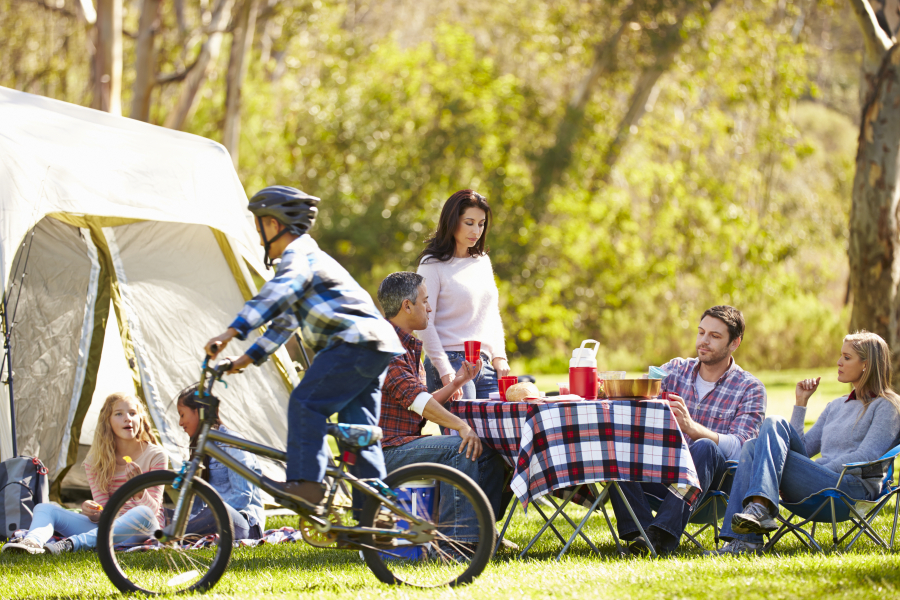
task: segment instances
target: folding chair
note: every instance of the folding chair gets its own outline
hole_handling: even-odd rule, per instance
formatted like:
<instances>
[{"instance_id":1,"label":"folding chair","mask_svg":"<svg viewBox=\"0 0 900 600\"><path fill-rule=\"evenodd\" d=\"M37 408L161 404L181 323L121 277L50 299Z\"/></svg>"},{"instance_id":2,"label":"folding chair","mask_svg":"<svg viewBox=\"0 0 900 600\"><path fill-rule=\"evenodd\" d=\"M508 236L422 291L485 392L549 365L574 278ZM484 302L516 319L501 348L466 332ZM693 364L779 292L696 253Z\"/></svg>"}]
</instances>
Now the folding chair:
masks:
<instances>
[{"instance_id":1,"label":"folding chair","mask_svg":"<svg viewBox=\"0 0 900 600\"><path fill-rule=\"evenodd\" d=\"M815 541L815 527L817 523L830 523L832 532L832 549L842 550L839 546L851 535L856 534L843 550L848 551L863 534L886 550L892 549L897 526L898 510L896 505L889 545L873 528L872 523L891 498L897 496L900 485L893 485L894 459L900 452L899 444L880 458L870 462L844 464L836 487L821 490L796 503L781 502L781 507L789 513L789 517L775 516L781 525L764 547L764 551L769 551L787 533L793 534L808 549L822 552L823 548ZM883 481L879 496L873 500L861 500L853 498L837 488L848 469L861 469L864 478L881 476ZM852 527L839 538L836 524L850 520ZM810 530L803 529L810 524ZM794 523L795 518L801 519Z\"/></svg>"},{"instance_id":2,"label":"folding chair","mask_svg":"<svg viewBox=\"0 0 900 600\"><path fill-rule=\"evenodd\" d=\"M726 461L726 470L714 488L707 492L702 501L693 511L688 523L690 525L699 525L697 529L692 532L685 530L683 534L701 550L706 550L697 538L709 527L713 527L715 548L718 549L720 541L719 535L721 530L719 522L724 516L730 495L725 491L730 489L731 485L738 463L737 461ZM656 513L664 500L651 494L644 493L652 510Z\"/></svg>"}]
</instances>

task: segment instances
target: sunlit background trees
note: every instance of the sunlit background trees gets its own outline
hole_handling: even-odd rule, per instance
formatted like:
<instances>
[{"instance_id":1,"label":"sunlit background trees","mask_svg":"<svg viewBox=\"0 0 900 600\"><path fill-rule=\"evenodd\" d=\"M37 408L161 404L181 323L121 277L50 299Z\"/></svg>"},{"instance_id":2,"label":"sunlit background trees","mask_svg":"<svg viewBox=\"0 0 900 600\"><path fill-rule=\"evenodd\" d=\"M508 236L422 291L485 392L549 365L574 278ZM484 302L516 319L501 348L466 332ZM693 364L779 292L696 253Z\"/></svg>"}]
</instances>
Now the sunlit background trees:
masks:
<instances>
[{"instance_id":1,"label":"sunlit background trees","mask_svg":"<svg viewBox=\"0 0 900 600\"><path fill-rule=\"evenodd\" d=\"M511 354L534 370L561 370L569 348L587 337L602 341L607 368L639 368L693 352L693 332L700 313L711 304L728 303L743 309L749 325L738 362L751 369L830 365L850 319L848 228L860 117L864 39L850 3L840 0L555 0L350 0L96 0L0 0L0 85L113 112L222 141L231 152L248 194L268 184L294 185L323 198L314 237L372 292L388 272L412 268L444 200L455 190L472 187L489 198L496 218L489 238Z\"/></svg>"}]
</instances>

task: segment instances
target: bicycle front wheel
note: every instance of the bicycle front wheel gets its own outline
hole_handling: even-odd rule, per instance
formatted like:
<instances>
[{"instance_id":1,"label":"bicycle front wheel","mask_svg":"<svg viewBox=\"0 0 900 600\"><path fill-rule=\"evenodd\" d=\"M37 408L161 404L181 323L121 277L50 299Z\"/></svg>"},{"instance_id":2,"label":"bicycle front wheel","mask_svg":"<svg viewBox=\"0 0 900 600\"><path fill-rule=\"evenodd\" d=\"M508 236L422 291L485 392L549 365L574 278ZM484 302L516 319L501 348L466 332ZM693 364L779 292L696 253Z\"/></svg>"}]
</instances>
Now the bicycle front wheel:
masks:
<instances>
[{"instance_id":1,"label":"bicycle front wheel","mask_svg":"<svg viewBox=\"0 0 900 600\"><path fill-rule=\"evenodd\" d=\"M193 534L188 531L183 537L162 543L155 540L154 533L166 525L154 519L145 519L151 511L133 509L125 514L119 514L130 498L162 491L163 506L169 516L180 492L172 487L176 477L175 472L158 470L145 473L131 479L119 488L106 505L98 524L97 549L102 568L114 585L124 593L140 592L148 595L169 594L208 590L222 577L229 563L233 545L233 526L223 501L211 486L200 478L193 479L191 496L185 504L186 509L199 502L208 506L214 516L215 533Z\"/></svg>"},{"instance_id":2,"label":"bicycle front wheel","mask_svg":"<svg viewBox=\"0 0 900 600\"><path fill-rule=\"evenodd\" d=\"M399 495L398 505L421 519L433 540L416 544L405 540L392 540L387 536L367 536L362 554L368 566L380 581L391 584L403 584L419 587L454 586L470 582L483 571L492 556L497 537L493 511L483 491L471 478L451 467L432 463L422 463L402 467L388 474L385 483ZM384 506L382 499L369 496L362 510L360 525L365 527L409 529L411 525Z\"/></svg>"}]
</instances>

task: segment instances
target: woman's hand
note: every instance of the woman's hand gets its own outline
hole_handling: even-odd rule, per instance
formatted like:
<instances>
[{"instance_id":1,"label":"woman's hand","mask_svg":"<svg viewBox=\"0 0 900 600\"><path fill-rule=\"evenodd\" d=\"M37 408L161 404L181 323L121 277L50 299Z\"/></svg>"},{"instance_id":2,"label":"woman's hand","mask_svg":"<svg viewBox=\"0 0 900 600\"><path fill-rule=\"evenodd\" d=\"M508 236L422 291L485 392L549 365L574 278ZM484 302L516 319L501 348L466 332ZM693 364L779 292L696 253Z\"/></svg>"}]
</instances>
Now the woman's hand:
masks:
<instances>
[{"instance_id":1,"label":"woman's hand","mask_svg":"<svg viewBox=\"0 0 900 600\"><path fill-rule=\"evenodd\" d=\"M82 505L82 514L88 517L91 522L96 523L99 521L103 508L100 504L91 500L85 500Z\"/></svg>"},{"instance_id":2,"label":"woman's hand","mask_svg":"<svg viewBox=\"0 0 900 600\"><path fill-rule=\"evenodd\" d=\"M806 407L809 399L817 389L821 379L821 377L814 379L806 379L798 382L795 392L796 396L796 406Z\"/></svg>"},{"instance_id":3,"label":"woman's hand","mask_svg":"<svg viewBox=\"0 0 900 600\"><path fill-rule=\"evenodd\" d=\"M442 377L441 380L444 387L451 385L454 380L455 376L454 374L450 374ZM462 390L460 386L451 396L448 401L454 401L462 398Z\"/></svg>"},{"instance_id":4,"label":"woman's hand","mask_svg":"<svg viewBox=\"0 0 900 600\"><path fill-rule=\"evenodd\" d=\"M492 361L492 365L495 371L498 379L509 375L510 369L508 362L505 358L499 357L495 357Z\"/></svg>"}]
</instances>

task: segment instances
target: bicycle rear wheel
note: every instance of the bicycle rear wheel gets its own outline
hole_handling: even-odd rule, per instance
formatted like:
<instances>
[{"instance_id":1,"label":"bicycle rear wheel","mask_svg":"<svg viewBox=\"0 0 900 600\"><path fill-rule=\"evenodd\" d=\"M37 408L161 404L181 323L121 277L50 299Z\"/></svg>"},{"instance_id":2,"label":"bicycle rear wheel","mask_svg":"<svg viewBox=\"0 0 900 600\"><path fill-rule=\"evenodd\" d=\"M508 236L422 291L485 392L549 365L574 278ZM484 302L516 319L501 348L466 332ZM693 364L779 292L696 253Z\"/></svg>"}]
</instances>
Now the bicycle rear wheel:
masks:
<instances>
[{"instance_id":1,"label":"bicycle rear wheel","mask_svg":"<svg viewBox=\"0 0 900 600\"><path fill-rule=\"evenodd\" d=\"M429 523L428 531L434 537L431 541L418 543L375 536L366 536L364 543L370 547L361 550L366 563L380 581L391 584L404 584L417 587L454 586L470 582L483 571L492 556L497 537L493 511L484 493L478 485L464 474L448 466L431 463L422 463L402 467L388 474L385 483L399 494L399 504L407 511ZM408 528L408 523L389 510L379 498L368 497L362 511L360 523L363 527Z\"/></svg>"},{"instance_id":2,"label":"bicycle rear wheel","mask_svg":"<svg viewBox=\"0 0 900 600\"><path fill-rule=\"evenodd\" d=\"M148 526L136 537L132 532L124 533L114 525L114 520L130 498L161 488L163 492L163 503L170 513L180 492L172 487L177 474L170 471L151 471L130 479L114 494L104 509L98 524L97 550L102 568L114 585L124 593L140 592L149 595L168 594L208 590L222 577L229 563L233 544L233 526L224 503L212 487L200 478L195 478L192 483L192 496L184 506L191 507L196 500L206 504L214 515L216 533L204 535L187 533L181 538L159 543L152 549L140 549L148 540L154 542L155 522Z\"/></svg>"}]
</instances>

